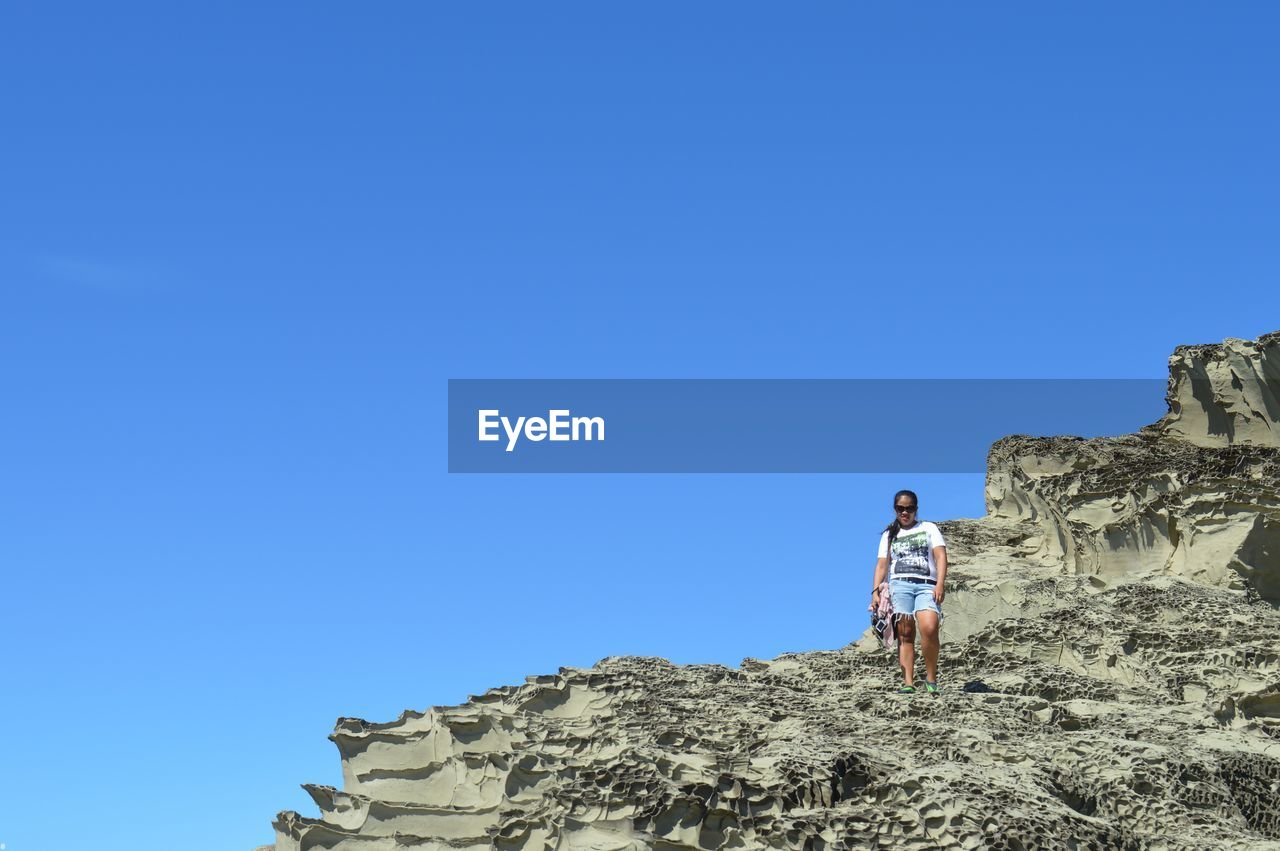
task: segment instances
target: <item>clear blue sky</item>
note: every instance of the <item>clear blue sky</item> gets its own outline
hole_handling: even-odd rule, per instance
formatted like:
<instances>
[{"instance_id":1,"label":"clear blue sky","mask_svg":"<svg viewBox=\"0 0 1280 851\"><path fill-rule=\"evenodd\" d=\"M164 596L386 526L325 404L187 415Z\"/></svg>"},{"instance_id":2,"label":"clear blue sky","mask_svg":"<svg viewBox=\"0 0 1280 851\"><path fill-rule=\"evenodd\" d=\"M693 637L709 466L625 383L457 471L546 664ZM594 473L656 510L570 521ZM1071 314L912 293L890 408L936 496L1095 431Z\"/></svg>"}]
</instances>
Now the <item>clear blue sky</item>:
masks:
<instances>
[{"instance_id":1,"label":"clear blue sky","mask_svg":"<svg viewBox=\"0 0 1280 851\"><path fill-rule=\"evenodd\" d=\"M1277 9L1264 3L968 4L893 6L840 3L208 4L8 3L0 14L0 399L0 561L4 641L0 839L10 851L225 850L268 842L277 808L311 810L298 782L341 784L336 753L325 737L340 714L379 720L604 656L634 652L699 663L839 646L860 633L874 545L894 488L915 486L928 520L982 514L979 476L448 476L444 470L447 377L1161 377L1173 345L1252 336L1280 327Z\"/></svg>"}]
</instances>

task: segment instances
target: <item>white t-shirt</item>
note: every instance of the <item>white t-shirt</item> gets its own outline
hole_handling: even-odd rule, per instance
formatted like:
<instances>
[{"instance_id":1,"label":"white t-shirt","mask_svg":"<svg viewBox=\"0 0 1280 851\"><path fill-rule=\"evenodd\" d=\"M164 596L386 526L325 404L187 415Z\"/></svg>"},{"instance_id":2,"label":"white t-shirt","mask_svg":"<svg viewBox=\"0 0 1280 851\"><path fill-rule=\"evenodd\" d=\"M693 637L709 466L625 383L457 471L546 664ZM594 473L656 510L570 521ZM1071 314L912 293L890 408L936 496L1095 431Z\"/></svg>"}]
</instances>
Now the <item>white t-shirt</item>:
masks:
<instances>
[{"instance_id":1,"label":"white t-shirt","mask_svg":"<svg viewBox=\"0 0 1280 851\"><path fill-rule=\"evenodd\" d=\"M891 557L888 551L888 530L882 533L879 545L878 558L890 558L888 579L910 577L937 580L937 567L933 553L933 547L945 546L944 538L936 525L928 521L918 521L914 526L900 530L894 540Z\"/></svg>"}]
</instances>

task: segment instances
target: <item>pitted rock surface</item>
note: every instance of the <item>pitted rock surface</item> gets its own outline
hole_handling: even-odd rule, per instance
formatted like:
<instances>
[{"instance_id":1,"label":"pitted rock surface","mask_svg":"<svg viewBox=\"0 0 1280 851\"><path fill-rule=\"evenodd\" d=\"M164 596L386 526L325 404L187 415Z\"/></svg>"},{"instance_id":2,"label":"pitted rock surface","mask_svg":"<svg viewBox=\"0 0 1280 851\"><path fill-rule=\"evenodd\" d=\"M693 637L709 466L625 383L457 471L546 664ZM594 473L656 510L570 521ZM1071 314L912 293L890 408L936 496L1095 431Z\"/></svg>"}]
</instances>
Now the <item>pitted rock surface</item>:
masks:
<instances>
[{"instance_id":1,"label":"pitted rock surface","mask_svg":"<svg viewBox=\"0 0 1280 851\"><path fill-rule=\"evenodd\" d=\"M492 690L459 706L406 713L388 724L341 718L332 737L342 758L344 790L308 785L321 817L279 814L275 851L390 851L394 849L666 849L1057 848L1180 849L1280 847L1280 478L1280 448L1269 438L1276 411L1238 375L1265 376L1279 364L1277 333L1256 340L1179 348L1170 362L1170 416L1132 436L1103 439L1009 437L993 446L988 464L987 518L941 522L951 564L943 627L941 696L898 696L896 663L869 635L841 649L745 660L736 668L623 656ZM1207 376L1216 382L1200 414L1180 388ZM1246 411L1226 434L1221 411ZM1248 399L1227 399L1234 384L1250 387Z\"/></svg>"}]
</instances>

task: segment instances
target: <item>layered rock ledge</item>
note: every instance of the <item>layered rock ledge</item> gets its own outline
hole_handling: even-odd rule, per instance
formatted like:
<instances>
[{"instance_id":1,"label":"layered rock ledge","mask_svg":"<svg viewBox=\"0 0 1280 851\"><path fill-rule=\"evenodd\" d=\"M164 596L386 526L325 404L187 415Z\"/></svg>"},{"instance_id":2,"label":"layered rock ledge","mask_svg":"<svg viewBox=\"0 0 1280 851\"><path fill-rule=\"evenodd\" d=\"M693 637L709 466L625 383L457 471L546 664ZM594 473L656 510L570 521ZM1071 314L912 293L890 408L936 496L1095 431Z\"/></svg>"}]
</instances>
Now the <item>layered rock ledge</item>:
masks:
<instances>
[{"instance_id":1,"label":"layered rock ledge","mask_svg":"<svg viewBox=\"0 0 1280 851\"><path fill-rule=\"evenodd\" d=\"M1131 436L1100 439L1012 436L995 443L989 454L985 518L942 522L952 560L943 643L944 695L937 700L891 696L897 668L868 636L841 649L745 660L740 666L678 665L652 658L614 658L486 692L462 705L406 713L388 724L341 718L331 738L341 754L344 789L307 785L321 817L284 812L276 818L274 851L435 849L647 849L1064 848L1179 849L1280 847L1280 409L1279 331L1251 341L1179 347L1170 359L1169 414Z\"/></svg>"}]
</instances>

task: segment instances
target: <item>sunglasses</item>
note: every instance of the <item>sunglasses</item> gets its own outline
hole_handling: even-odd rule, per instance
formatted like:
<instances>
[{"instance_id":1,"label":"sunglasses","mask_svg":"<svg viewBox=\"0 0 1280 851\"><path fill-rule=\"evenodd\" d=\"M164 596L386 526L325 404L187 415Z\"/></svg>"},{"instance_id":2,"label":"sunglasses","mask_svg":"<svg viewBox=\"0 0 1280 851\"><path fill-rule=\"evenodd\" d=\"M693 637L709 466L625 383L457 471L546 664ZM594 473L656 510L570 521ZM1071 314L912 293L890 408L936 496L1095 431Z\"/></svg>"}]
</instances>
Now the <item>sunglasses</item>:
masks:
<instances>
[{"instance_id":1,"label":"sunglasses","mask_svg":"<svg viewBox=\"0 0 1280 851\"><path fill-rule=\"evenodd\" d=\"M896 513L900 513L905 512L909 513L917 511L917 505L895 505L894 507Z\"/></svg>"}]
</instances>

